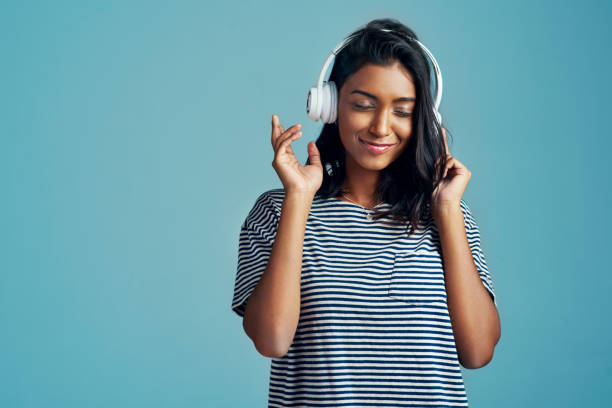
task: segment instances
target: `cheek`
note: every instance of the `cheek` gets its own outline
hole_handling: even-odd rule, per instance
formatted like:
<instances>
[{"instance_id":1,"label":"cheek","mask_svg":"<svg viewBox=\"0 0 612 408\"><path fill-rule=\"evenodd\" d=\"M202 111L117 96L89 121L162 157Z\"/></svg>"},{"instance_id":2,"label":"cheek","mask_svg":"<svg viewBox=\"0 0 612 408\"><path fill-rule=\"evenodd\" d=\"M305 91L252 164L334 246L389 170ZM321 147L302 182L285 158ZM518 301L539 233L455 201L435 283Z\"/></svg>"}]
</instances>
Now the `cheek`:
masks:
<instances>
[{"instance_id":1,"label":"cheek","mask_svg":"<svg viewBox=\"0 0 612 408\"><path fill-rule=\"evenodd\" d=\"M412 118L403 118L397 120L394 126L395 131L402 139L406 139L410 138L413 130L413 122Z\"/></svg>"},{"instance_id":2,"label":"cheek","mask_svg":"<svg viewBox=\"0 0 612 408\"><path fill-rule=\"evenodd\" d=\"M346 131L355 131L363 128L368 126L369 121L366 115L361 114L356 114L349 109L344 108L338 112L339 114L338 124Z\"/></svg>"}]
</instances>

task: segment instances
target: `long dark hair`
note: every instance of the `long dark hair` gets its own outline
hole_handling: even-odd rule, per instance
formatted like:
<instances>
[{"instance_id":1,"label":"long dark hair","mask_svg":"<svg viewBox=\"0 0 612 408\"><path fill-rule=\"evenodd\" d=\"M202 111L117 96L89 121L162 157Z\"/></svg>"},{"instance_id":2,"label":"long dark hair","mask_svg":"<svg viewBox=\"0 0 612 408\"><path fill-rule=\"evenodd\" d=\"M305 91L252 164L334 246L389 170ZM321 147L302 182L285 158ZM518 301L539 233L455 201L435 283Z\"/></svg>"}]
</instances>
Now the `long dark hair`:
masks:
<instances>
[{"instance_id":1,"label":"long dark hair","mask_svg":"<svg viewBox=\"0 0 612 408\"><path fill-rule=\"evenodd\" d=\"M335 82L338 94L347 78L368 63L384 66L391 66L397 60L409 71L413 78L416 92L416 99L412 117L412 134L407 147L397 159L381 171L380 181L375 194L375 199L391 204L391 208L387 210L376 209L373 218L379 219L390 215L395 221L406 223L408 236L417 228L419 221L425 219L429 212L430 197L442 176L446 163L445 147L440 125L434 121L434 102L431 93L431 76L427 56L418 44L404 37L419 38L412 30L395 19L375 19L353 33L356 37L336 55L329 80ZM322 198L339 197L345 178L345 150L340 139L337 123L324 124L316 143L324 169L322 185L315 194ZM381 28L393 30L395 32L382 32ZM436 172L435 163L439 157L440 162ZM310 164L309 157L305 164Z\"/></svg>"}]
</instances>

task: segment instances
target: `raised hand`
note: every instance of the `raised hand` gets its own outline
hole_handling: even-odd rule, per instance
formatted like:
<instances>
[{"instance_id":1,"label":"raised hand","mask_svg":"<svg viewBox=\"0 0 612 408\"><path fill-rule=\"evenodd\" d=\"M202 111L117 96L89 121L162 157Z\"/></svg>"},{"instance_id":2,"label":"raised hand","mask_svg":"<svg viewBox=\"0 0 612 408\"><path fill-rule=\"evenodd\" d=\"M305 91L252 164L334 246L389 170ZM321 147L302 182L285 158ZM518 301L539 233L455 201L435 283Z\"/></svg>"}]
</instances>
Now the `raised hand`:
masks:
<instances>
[{"instance_id":1,"label":"raised hand","mask_svg":"<svg viewBox=\"0 0 612 408\"><path fill-rule=\"evenodd\" d=\"M314 141L308 143L308 152L311 165L301 166L292 149L291 142L302 136L301 125L297 124L286 130L281 126L277 115L272 115L272 124L271 141L274 151L274 157L272 165L281 180L286 193L290 192L309 193L314 195L321 185L323 178L323 169L320 158L320 154Z\"/></svg>"},{"instance_id":2,"label":"raised hand","mask_svg":"<svg viewBox=\"0 0 612 408\"><path fill-rule=\"evenodd\" d=\"M433 210L438 210L450 206L458 207L471 177L471 171L462 163L450 154L445 129L442 128L443 135L446 152L446 156L447 162L442 176L442 180L434 190L430 199L430 205ZM439 166L440 158L436 162L436 170Z\"/></svg>"}]
</instances>

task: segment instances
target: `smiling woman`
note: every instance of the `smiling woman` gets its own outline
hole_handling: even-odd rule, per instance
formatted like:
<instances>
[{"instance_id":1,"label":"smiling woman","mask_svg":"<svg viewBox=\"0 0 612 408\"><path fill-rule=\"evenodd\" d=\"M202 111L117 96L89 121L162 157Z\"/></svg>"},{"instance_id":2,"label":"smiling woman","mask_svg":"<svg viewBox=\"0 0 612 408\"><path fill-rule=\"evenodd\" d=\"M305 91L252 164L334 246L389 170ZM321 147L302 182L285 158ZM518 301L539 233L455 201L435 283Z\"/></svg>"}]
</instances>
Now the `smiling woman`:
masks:
<instances>
[{"instance_id":1,"label":"smiling woman","mask_svg":"<svg viewBox=\"0 0 612 408\"><path fill-rule=\"evenodd\" d=\"M258 197L241 227L237 273L232 308L243 320L243 327L260 354L272 358L269 388L269 406L333 407L468 406L460 365L474 369L489 363L500 332L492 280L489 274L476 220L462 196L471 172L450 154L436 104L432 103L426 57L413 32L394 19L375 20L355 33L351 42L337 54L330 81L337 81L322 92L310 90L307 106L309 117L323 119L326 123L316 143L309 141L307 165L299 165L290 143L301 136L299 123L285 130L273 114L271 141L274 151L273 166L285 188L266 191Z\"/></svg>"},{"instance_id":2,"label":"smiling woman","mask_svg":"<svg viewBox=\"0 0 612 408\"><path fill-rule=\"evenodd\" d=\"M413 31L395 19L375 20L350 35L353 39L336 55L329 81L333 81L338 91L337 120L333 123L326 123L315 143L326 171L317 194L323 197L349 198L371 208L374 203L385 202L391 204L391 209L378 211L373 216L378 219L388 215L405 224L408 231L427 215L429 199L446 164L446 157L441 125L435 121L435 110L430 88L432 79L426 52L415 42L419 39ZM374 147L378 144L392 145L386 148Z\"/></svg>"}]
</instances>

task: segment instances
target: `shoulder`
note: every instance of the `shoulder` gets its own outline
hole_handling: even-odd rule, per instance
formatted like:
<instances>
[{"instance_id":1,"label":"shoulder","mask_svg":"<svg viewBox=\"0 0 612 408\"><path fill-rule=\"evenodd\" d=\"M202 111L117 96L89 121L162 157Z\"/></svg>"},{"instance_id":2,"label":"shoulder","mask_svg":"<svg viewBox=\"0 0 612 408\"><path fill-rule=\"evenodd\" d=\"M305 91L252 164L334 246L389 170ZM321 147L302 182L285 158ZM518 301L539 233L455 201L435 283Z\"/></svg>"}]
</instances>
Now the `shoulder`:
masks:
<instances>
[{"instance_id":1,"label":"shoulder","mask_svg":"<svg viewBox=\"0 0 612 408\"><path fill-rule=\"evenodd\" d=\"M476 219L468 203L465 199L461 198L460 205L462 213L463 213L466 226L470 229L473 229L478 228Z\"/></svg>"},{"instance_id":2,"label":"shoulder","mask_svg":"<svg viewBox=\"0 0 612 408\"><path fill-rule=\"evenodd\" d=\"M281 210L285 196L285 189L281 188L273 188L273 189L265 191L259 195L255 201L256 206L258 204L265 207L267 210L272 211L280 215Z\"/></svg>"},{"instance_id":3,"label":"shoulder","mask_svg":"<svg viewBox=\"0 0 612 408\"><path fill-rule=\"evenodd\" d=\"M464 198L463 197L460 201L460 205L461 209L464 214L464 215L472 213L471 212L470 207Z\"/></svg>"},{"instance_id":4,"label":"shoulder","mask_svg":"<svg viewBox=\"0 0 612 408\"><path fill-rule=\"evenodd\" d=\"M281 212L282 206L282 202L285 196L285 192L283 188L277 188L265 191L258 196L255 200L251 213L266 213L275 215L279 217Z\"/></svg>"}]
</instances>

